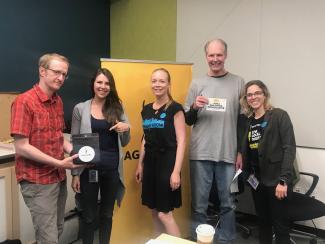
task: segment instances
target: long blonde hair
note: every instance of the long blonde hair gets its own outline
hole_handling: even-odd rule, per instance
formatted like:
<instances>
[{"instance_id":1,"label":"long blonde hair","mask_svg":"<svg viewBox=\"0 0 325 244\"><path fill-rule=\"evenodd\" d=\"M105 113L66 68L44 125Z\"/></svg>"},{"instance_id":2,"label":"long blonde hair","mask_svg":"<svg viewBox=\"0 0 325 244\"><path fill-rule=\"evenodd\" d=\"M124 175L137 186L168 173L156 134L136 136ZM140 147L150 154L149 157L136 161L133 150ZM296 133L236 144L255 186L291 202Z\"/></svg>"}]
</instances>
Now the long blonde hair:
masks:
<instances>
[{"instance_id":1,"label":"long blonde hair","mask_svg":"<svg viewBox=\"0 0 325 244\"><path fill-rule=\"evenodd\" d=\"M270 93L267 87L262 81L258 80L252 80L246 83L241 95L240 102L242 108L245 115L249 117L253 115L253 111L252 107L248 104L246 95L247 91L247 90L250 86L255 85L259 87L262 91L265 97L264 104L265 111L266 110L271 110L273 107L270 102Z\"/></svg>"}]
</instances>

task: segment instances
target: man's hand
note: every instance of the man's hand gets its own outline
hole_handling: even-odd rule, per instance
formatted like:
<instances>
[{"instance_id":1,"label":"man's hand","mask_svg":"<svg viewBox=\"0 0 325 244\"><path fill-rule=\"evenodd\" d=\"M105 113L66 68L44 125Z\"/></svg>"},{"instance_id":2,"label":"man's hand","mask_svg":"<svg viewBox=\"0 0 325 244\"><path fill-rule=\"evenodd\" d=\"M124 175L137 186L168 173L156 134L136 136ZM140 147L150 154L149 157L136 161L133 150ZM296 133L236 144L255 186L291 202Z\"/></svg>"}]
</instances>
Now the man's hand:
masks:
<instances>
[{"instance_id":1,"label":"man's hand","mask_svg":"<svg viewBox=\"0 0 325 244\"><path fill-rule=\"evenodd\" d=\"M84 165L77 165L73 163L73 159L78 158L78 154L74 154L74 155L67 157L60 161L59 160L59 164L58 167L66 169L71 169L85 167Z\"/></svg>"},{"instance_id":2,"label":"man's hand","mask_svg":"<svg viewBox=\"0 0 325 244\"><path fill-rule=\"evenodd\" d=\"M242 154L238 152L237 154L236 163L236 172L238 169L242 169L243 163L242 158Z\"/></svg>"},{"instance_id":3,"label":"man's hand","mask_svg":"<svg viewBox=\"0 0 325 244\"><path fill-rule=\"evenodd\" d=\"M207 98L203 96L197 96L195 100L195 101L192 106L194 108L192 109L199 110L201 108L202 108L209 103L208 98Z\"/></svg>"},{"instance_id":4,"label":"man's hand","mask_svg":"<svg viewBox=\"0 0 325 244\"><path fill-rule=\"evenodd\" d=\"M34 161L44 164L50 165L54 167L69 169L84 167L81 165L77 165L73 163L73 159L77 158L78 154L59 160L53 157L46 154L30 144L29 143L29 138L17 135L15 135L14 140L15 138L14 144L16 152L16 154L20 154L19 155ZM73 149L66 146L70 143L64 143L65 145L64 146L66 150L69 149Z\"/></svg>"}]
</instances>

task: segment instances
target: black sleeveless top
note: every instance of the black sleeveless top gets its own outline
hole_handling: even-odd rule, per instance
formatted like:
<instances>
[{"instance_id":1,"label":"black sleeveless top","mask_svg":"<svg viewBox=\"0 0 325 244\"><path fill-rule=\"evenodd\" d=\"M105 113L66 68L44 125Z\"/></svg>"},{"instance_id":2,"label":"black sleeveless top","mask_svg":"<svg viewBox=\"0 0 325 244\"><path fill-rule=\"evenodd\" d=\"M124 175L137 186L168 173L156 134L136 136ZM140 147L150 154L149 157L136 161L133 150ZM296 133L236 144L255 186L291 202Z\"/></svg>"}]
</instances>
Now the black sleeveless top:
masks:
<instances>
[{"instance_id":1,"label":"black sleeveless top","mask_svg":"<svg viewBox=\"0 0 325 244\"><path fill-rule=\"evenodd\" d=\"M174 124L174 115L179 111L183 111L182 106L176 102L172 102L166 109L166 104L161 107L157 110L153 109L153 103L146 105L143 109L141 113L143 121L143 127L145 138L145 149L162 150L176 150L177 146L176 134Z\"/></svg>"},{"instance_id":2,"label":"black sleeveless top","mask_svg":"<svg viewBox=\"0 0 325 244\"><path fill-rule=\"evenodd\" d=\"M118 138L118 134L115 130L110 131L109 128L113 125L104 119L97 119L92 116L91 117L91 124L92 132L94 133L98 133L99 135L99 144L100 148L101 158L100 162L96 164L96 168L98 169L111 170L118 170L119 158Z\"/></svg>"}]
</instances>

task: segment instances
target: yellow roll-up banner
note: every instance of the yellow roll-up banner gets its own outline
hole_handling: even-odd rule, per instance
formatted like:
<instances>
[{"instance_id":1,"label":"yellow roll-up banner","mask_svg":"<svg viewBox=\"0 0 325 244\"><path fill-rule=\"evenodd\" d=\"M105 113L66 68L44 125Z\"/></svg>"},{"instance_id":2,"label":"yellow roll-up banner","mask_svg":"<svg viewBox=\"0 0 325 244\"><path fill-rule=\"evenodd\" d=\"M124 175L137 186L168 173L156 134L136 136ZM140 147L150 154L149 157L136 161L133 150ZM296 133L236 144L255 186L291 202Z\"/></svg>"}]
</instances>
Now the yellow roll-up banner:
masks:
<instances>
[{"instance_id":1,"label":"yellow roll-up banner","mask_svg":"<svg viewBox=\"0 0 325 244\"><path fill-rule=\"evenodd\" d=\"M192 64L188 63L174 63L150 61L121 60L109 59L101 59L101 66L110 70L113 74L116 84L117 90L129 119L131 126L131 141L124 149L124 174L126 193L121 208L115 207L113 221L111 243L116 244L125 244L144 243L150 239L155 237L152 232L153 228L150 208L141 205L141 185L138 185L135 180L135 171L137 166L141 141L143 135L141 113L143 105L154 101L155 99L152 93L150 78L153 70L157 68L165 68L170 72L171 78L171 93L174 100L184 105L184 103L192 76ZM186 152L182 170L182 207L174 211L175 218L181 230L183 237L188 236L190 220L190 189L188 159Z\"/></svg>"}]
</instances>

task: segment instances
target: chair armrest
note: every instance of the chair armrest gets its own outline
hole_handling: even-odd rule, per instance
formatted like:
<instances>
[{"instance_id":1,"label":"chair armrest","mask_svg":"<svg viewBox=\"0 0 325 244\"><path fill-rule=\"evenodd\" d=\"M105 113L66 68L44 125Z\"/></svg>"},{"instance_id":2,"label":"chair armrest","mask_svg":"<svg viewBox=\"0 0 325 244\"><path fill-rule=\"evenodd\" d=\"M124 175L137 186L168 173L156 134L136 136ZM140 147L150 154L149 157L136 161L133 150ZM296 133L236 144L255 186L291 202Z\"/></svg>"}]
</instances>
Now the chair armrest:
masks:
<instances>
[{"instance_id":1,"label":"chair armrest","mask_svg":"<svg viewBox=\"0 0 325 244\"><path fill-rule=\"evenodd\" d=\"M311 173L303 172L298 172L302 175L306 175L312 177L313 179L312 183L309 189L305 194L305 195L310 196L314 190L319 180L319 176L315 174Z\"/></svg>"}]
</instances>

